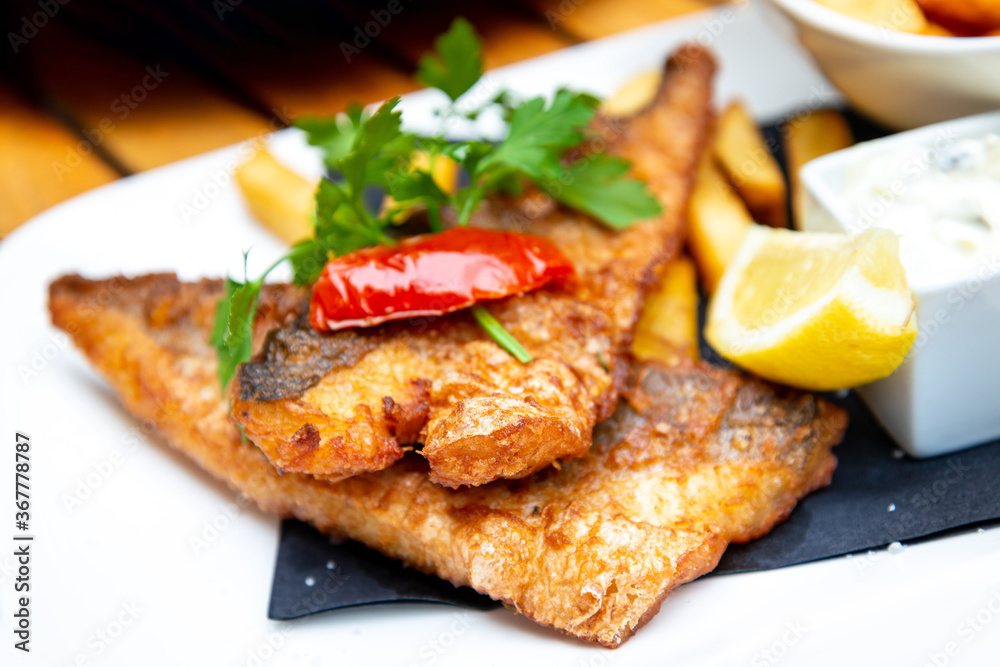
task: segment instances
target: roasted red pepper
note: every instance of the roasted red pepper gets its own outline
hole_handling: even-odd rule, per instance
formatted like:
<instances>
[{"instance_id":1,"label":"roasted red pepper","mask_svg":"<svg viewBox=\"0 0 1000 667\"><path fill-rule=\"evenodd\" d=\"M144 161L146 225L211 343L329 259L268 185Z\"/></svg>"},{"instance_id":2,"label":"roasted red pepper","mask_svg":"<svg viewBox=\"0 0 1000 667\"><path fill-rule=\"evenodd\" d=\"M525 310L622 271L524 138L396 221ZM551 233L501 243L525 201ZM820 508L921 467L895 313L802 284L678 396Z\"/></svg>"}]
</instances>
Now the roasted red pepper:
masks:
<instances>
[{"instance_id":1,"label":"roasted red pepper","mask_svg":"<svg viewBox=\"0 0 1000 667\"><path fill-rule=\"evenodd\" d=\"M456 227L440 233L413 237L393 246L379 246L349 253L328 262L313 289L310 304L310 322L315 329L325 331L361 326L372 326L388 320L443 314L471 306L478 302L528 292L551 282L564 283L575 275L570 261L548 240L532 235L467 227Z\"/></svg>"}]
</instances>

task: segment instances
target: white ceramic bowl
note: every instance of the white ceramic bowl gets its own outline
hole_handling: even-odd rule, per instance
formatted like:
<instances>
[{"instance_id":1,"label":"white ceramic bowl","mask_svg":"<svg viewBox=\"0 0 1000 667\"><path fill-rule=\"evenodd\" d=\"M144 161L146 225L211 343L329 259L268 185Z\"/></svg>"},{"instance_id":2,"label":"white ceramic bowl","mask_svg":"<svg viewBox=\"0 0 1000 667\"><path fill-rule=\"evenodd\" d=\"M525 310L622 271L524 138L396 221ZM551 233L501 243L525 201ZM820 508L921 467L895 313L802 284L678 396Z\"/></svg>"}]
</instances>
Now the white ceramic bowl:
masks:
<instances>
[{"instance_id":1,"label":"white ceramic bowl","mask_svg":"<svg viewBox=\"0 0 1000 667\"><path fill-rule=\"evenodd\" d=\"M903 365L888 377L857 390L882 424L908 453L919 458L951 452L1000 437L1000 251L978 256L964 276L945 277L932 271L907 276L917 299L918 336ZM874 154L884 154L919 146L933 147L944 139L948 142L1000 132L1000 111L947 122L867 142L811 161L800 171L806 194L804 205L804 227L811 231L861 232L865 224L856 220L843 195L849 169Z\"/></svg>"},{"instance_id":2,"label":"white ceramic bowl","mask_svg":"<svg viewBox=\"0 0 1000 667\"><path fill-rule=\"evenodd\" d=\"M889 127L908 129L1000 108L1000 36L964 38L909 34L859 21L823 6L813 0L770 0L771 4L794 22L801 41L811 53L824 73L844 94L855 108Z\"/></svg>"}]
</instances>

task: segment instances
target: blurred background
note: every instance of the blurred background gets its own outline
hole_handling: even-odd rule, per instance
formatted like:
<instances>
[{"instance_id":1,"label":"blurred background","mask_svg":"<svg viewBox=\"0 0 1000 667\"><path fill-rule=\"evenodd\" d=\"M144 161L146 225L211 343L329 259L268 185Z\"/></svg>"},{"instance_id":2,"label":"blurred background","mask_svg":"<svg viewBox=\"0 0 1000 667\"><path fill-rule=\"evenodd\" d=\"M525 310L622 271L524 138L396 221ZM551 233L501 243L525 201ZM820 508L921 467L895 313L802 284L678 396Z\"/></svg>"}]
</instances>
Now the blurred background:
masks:
<instances>
[{"instance_id":1,"label":"blurred background","mask_svg":"<svg viewBox=\"0 0 1000 667\"><path fill-rule=\"evenodd\" d=\"M456 15L466 16L483 37L486 67L495 67L718 4L721 0L492 0L472 3L443 0L425 5L409 0L295 0L280 3L257 0L214 0L137 3L118 0L6 0L0 9L3 44L0 48L0 237L59 201L123 177L287 126L296 116L336 113L353 101L368 103L413 90L416 62Z\"/></svg>"}]
</instances>

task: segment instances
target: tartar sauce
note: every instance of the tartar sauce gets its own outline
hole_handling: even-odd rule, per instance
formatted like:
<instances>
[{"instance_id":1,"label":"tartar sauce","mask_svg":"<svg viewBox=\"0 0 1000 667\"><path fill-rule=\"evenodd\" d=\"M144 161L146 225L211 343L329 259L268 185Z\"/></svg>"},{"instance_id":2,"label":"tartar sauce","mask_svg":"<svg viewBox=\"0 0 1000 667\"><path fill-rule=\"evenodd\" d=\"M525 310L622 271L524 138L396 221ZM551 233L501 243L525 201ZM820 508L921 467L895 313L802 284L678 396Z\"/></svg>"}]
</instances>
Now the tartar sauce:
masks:
<instances>
[{"instance_id":1,"label":"tartar sauce","mask_svg":"<svg viewBox=\"0 0 1000 667\"><path fill-rule=\"evenodd\" d=\"M875 226L899 233L901 258L910 282L926 286L959 280L982 272L983 265L995 265L996 255L1000 250L1000 134L989 134L981 137L948 140L942 136L936 144L870 155L852 166L845 175L844 197L854 217L853 234Z\"/></svg>"}]
</instances>

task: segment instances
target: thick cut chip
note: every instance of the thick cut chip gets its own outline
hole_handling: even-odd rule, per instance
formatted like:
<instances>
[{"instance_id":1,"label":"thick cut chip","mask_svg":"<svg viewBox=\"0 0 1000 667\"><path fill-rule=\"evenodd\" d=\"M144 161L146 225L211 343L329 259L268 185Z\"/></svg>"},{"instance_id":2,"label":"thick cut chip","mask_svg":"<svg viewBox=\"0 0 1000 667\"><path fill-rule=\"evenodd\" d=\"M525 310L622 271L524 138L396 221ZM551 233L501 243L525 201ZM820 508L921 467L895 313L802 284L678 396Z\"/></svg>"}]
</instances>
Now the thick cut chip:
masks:
<instances>
[{"instance_id":1,"label":"thick cut chip","mask_svg":"<svg viewBox=\"0 0 1000 667\"><path fill-rule=\"evenodd\" d=\"M689 203L687 241L688 247L696 263L704 289L709 295L714 291L728 264L737 253L747 229L754 227L754 222L743 201L735 194L724 175L708 154L702 157L696 181Z\"/></svg>"},{"instance_id":2,"label":"thick cut chip","mask_svg":"<svg viewBox=\"0 0 1000 667\"><path fill-rule=\"evenodd\" d=\"M853 144L853 137L845 117L839 111L832 109L823 109L803 114L790 121L784 131L784 149L787 159L792 189L793 227L798 230L804 230L805 221L805 191L800 176L801 168L811 160L827 154L847 147Z\"/></svg>"},{"instance_id":3,"label":"thick cut chip","mask_svg":"<svg viewBox=\"0 0 1000 667\"><path fill-rule=\"evenodd\" d=\"M786 206L787 202L787 185L783 174L756 122L742 103L737 101L731 103L720 116L712 145L712 153L745 203L755 221L772 226L782 228L787 226Z\"/></svg>"}]
</instances>

